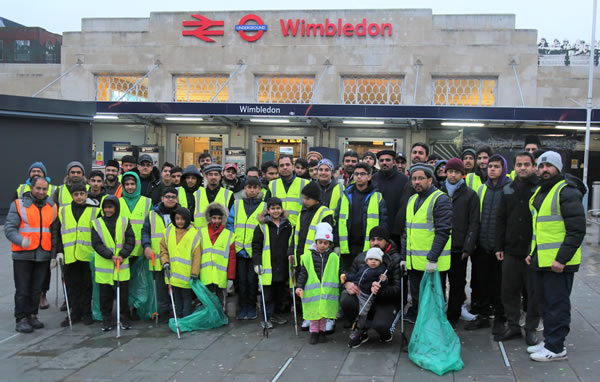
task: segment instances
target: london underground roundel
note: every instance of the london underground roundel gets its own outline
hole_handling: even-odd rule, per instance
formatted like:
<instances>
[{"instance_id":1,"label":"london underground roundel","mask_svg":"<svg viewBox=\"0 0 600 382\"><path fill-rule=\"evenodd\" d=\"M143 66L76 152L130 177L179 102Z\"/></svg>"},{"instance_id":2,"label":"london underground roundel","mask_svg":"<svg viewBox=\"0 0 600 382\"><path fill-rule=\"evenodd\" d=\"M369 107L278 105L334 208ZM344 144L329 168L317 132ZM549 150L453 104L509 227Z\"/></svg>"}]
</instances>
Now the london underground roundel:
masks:
<instances>
[{"instance_id":1,"label":"london underground roundel","mask_svg":"<svg viewBox=\"0 0 600 382\"><path fill-rule=\"evenodd\" d=\"M249 42L254 42L261 38L264 33L269 28L263 22L261 18L254 14L250 14L245 16L239 21L239 25L235 25L235 31L237 31L243 39ZM247 24L248 21L253 21L257 24ZM257 32L250 35L245 32Z\"/></svg>"}]
</instances>

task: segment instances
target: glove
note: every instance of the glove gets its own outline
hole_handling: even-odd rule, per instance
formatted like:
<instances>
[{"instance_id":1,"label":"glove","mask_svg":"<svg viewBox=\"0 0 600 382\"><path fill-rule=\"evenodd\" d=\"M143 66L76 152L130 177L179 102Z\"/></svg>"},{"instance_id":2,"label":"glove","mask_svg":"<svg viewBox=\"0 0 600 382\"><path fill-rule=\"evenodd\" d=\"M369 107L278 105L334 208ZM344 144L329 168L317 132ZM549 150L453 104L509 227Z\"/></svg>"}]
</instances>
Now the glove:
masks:
<instances>
[{"instance_id":1,"label":"glove","mask_svg":"<svg viewBox=\"0 0 600 382\"><path fill-rule=\"evenodd\" d=\"M335 253L339 256L340 256L340 247L335 247L334 250Z\"/></svg>"},{"instance_id":2,"label":"glove","mask_svg":"<svg viewBox=\"0 0 600 382\"><path fill-rule=\"evenodd\" d=\"M166 271L170 271L170 265L169 263L165 263L164 265L163 263L162 269Z\"/></svg>"},{"instance_id":3,"label":"glove","mask_svg":"<svg viewBox=\"0 0 600 382\"><path fill-rule=\"evenodd\" d=\"M428 273L434 273L437 269L437 263L428 261L426 267L425 271Z\"/></svg>"},{"instance_id":4,"label":"glove","mask_svg":"<svg viewBox=\"0 0 600 382\"><path fill-rule=\"evenodd\" d=\"M234 292L234 285L233 280L228 280L226 289L228 294L230 294Z\"/></svg>"},{"instance_id":5,"label":"glove","mask_svg":"<svg viewBox=\"0 0 600 382\"><path fill-rule=\"evenodd\" d=\"M196 280L200 279L199 278L199 276L197 275L192 274L191 277L191 279Z\"/></svg>"},{"instance_id":6,"label":"glove","mask_svg":"<svg viewBox=\"0 0 600 382\"><path fill-rule=\"evenodd\" d=\"M58 264L64 264L64 254L62 253L57 253L56 256L56 260Z\"/></svg>"},{"instance_id":7,"label":"glove","mask_svg":"<svg viewBox=\"0 0 600 382\"><path fill-rule=\"evenodd\" d=\"M258 275L262 274L262 266L258 265L255 265L254 268L255 273Z\"/></svg>"},{"instance_id":8,"label":"glove","mask_svg":"<svg viewBox=\"0 0 600 382\"><path fill-rule=\"evenodd\" d=\"M57 267L58 263L58 262L55 258L51 259L50 264L50 268L53 269Z\"/></svg>"},{"instance_id":9,"label":"glove","mask_svg":"<svg viewBox=\"0 0 600 382\"><path fill-rule=\"evenodd\" d=\"M407 261L404 260L400 261L400 267L402 272L404 272L406 269L406 262Z\"/></svg>"},{"instance_id":10,"label":"glove","mask_svg":"<svg viewBox=\"0 0 600 382\"><path fill-rule=\"evenodd\" d=\"M32 241L28 238L23 238L22 241L21 247L26 248L30 246L31 242Z\"/></svg>"}]
</instances>

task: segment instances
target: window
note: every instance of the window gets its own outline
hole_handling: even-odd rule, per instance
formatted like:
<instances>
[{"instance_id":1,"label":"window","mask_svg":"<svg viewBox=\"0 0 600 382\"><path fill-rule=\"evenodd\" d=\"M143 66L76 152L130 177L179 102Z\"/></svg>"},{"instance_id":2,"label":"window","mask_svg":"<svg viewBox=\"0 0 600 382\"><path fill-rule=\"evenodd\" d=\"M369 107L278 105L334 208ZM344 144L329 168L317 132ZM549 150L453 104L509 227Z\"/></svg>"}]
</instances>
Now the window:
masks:
<instances>
[{"instance_id":1,"label":"window","mask_svg":"<svg viewBox=\"0 0 600 382\"><path fill-rule=\"evenodd\" d=\"M309 103L313 93L314 77L284 77L262 76L256 77L257 99L258 103Z\"/></svg>"},{"instance_id":2,"label":"window","mask_svg":"<svg viewBox=\"0 0 600 382\"><path fill-rule=\"evenodd\" d=\"M56 63L56 46L51 42L47 42L45 48L45 62L48 63Z\"/></svg>"},{"instance_id":3,"label":"window","mask_svg":"<svg viewBox=\"0 0 600 382\"><path fill-rule=\"evenodd\" d=\"M97 87L96 96L96 101L116 101L122 98L122 101L146 101L148 98L148 78L145 78L136 85L130 90L128 90L142 78L139 76L121 74L123 75L116 74L112 75L98 75L96 83Z\"/></svg>"},{"instance_id":4,"label":"window","mask_svg":"<svg viewBox=\"0 0 600 382\"><path fill-rule=\"evenodd\" d=\"M178 76L174 77L174 96L174 102L228 102L228 86L223 87L229 77L225 75L214 75L212 76ZM212 100L220 89L220 91L217 97L214 101Z\"/></svg>"},{"instance_id":5,"label":"window","mask_svg":"<svg viewBox=\"0 0 600 382\"><path fill-rule=\"evenodd\" d=\"M432 86L433 90L432 104L437 105L474 106L494 106L497 83L497 78L478 78L464 77L462 78L434 78Z\"/></svg>"},{"instance_id":6,"label":"window","mask_svg":"<svg viewBox=\"0 0 600 382\"><path fill-rule=\"evenodd\" d=\"M347 104L401 104L402 100L402 90L403 78L399 77L342 77L342 103Z\"/></svg>"},{"instance_id":7,"label":"window","mask_svg":"<svg viewBox=\"0 0 600 382\"><path fill-rule=\"evenodd\" d=\"M30 61L31 57L30 40L16 40L15 43L15 61Z\"/></svg>"}]
</instances>

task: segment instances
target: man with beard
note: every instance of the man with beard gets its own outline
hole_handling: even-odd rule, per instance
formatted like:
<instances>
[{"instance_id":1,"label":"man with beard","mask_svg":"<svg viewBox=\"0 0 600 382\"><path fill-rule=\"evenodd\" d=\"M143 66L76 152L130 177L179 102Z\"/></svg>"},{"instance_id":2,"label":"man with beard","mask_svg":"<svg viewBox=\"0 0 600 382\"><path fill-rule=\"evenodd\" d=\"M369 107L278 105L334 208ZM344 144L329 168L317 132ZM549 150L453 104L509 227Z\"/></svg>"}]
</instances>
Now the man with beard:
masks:
<instances>
[{"instance_id":1,"label":"man with beard","mask_svg":"<svg viewBox=\"0 0 600 382\"><path fill-rule=\"evenodd\" d=\"M302 201L301 192L305 185L310 184L307 180L297 177L295 173L291 156L287 155L280 155L278 166L279 178L271 181L269 184L267 194L265 198L268 201L270 197L276 197L282 200L284 210L288 212L290 223L295 226L303 206Z\"/></svg>"},{"instance_id":2,"label":"man with beard","mask_svg":"<svg viewBox=\"0 0 600 382\"><path fill-rule=\"evenodd\" d=\"M139 175L141 186L141 195L146 197L150 197L152 189L157 186L160 181L160 175L157 168L154 166L153 161L150 155L146 154L142 154L139 158L137 166L137 171Z\"/></svg>"},{"instance_id":3,"label":"man with beard","mask_svg":"<svg viewBox=\"0 0 600 382\"><path fill-rule=\"evenodd\" d=\"M119 173L120 167L118 161L114 160L109 160L106 165L105 170L105 182L104 186L107 194L111 195L115 195L116 192L120 185L119 177Z\"/></svg>"},{"instance_id":4,"label":"man with beard","mask_svg":"<svg viewBox=\"0 0 600 382\"><path fill-rule=\"evenodd\" d=\"M85 177L85 173L83 165L77 161L71 161L67 166L67 176L65 177L64 184L58 187L55 192L53 196L53 201L60 207L62 207L70 204L73 200L71 196L70 187L72 184L81 182L88 183Z\"/></svg>"},{"instance_id":5,"label":"man with beard","mask_svg":"<svg viewBox=\"0 0 600 382\"><path fill-rule=\"evenodd\" d=\"M22 198L25 193L30 191L30 186L31 180L35 177L43 177L50 183L50 179L47 175L47 171L45 165L41 162L35 162L29 167L28 176L25 183L20 185L17 189L12 199L13 201L19 198ZM49 185L48 190L48 196L51 198L57 186Z\"/></svg>"},{"instance_id":6,"label":"man with beard","mask_svg":"<svg viewBox=\"0 0 600 382\"><path fill-rule=\"evenodd\" d=\"M353 150L349 150L344 153L342 162L343 166L342 171L341 169L341 174L344 180L344 186L347 186L355 182L352 176L355 167L358 162L359 158L358 153Z\"/></svg>"},{"instance_id":7,"label":"man with beard","mask_svg":"<svg viewBox=\"0 0 600 382\"><path fill-rule=\"evenodd\" d=\"M368 151L363 155L362 162L363 162L369 165L372 169L372 177L376 174L378 170L375 166L377 159L377 157L374 152Z\"/></svg>"},{"instance_id":8,"label":"man with beard","mask_svg":"<svg viewBox=\"0 0 600 382\"><path fill-rule=\"evenodd\" d=\"M402 152L398 152L395 159L396 166L400 172L406 174L406 170L407 162L406 156Z\"/></svg>"},{"instance_id":9,"label":"man with beard","mask_svg":"<svg viewBox=\"0 0 600 382\"><path fill-rule=\"evenodd\" d=\"M229 163L224 166L223 171L222 177L221 186L231 191L235 194L243 190L244 186L241 181L238 177L238 170L237 166L233 163Z\"/></svg>"},{"instance_id":10,"label":"man with beard","mask_svg":"<svg viewBox=\"0 0 600 382\"><path fill-rule=\"evenodd\" d=\"M216 164L210 164L204 167L204 172L207 184L206 188L202 187L198 189L194 194L195 204L193 215L193 223L196 228L206 227L208 222L206 221L205 214L207 207L214 202L220 204L228 211L231 209L235 200L233 196L233 192L220 186L222 175L222 169L220 165Z\"/></svg>"},{"instance_id":11,"label":"man with beard","mask_svg":"<svg viewBox=\"0 0 600 382\"><path fill-rule=\"evenodd\" d=\"M399 191L404 189L404 188L408 183L408 177L397 169L395 165L395 160L396 152L392 150L382 150L377 153L377 157L379 162L380 171L372 176L372 182L384 198L388 216L392 219L396 216L401 206L400 204Z\"/></svg>"},{"instance_id":12,"label":"man with beard","mask_svg":"<svg viewBox=\"0 0 600 382\"><path fill-rule=\"evenodd\" d=\"M464 164L465 170L465 174L469 174L475 171L475 163L476 157L477 155L475 150L471 148L466 148L462 153L461 158Z\"/></svg>"}]
</instances>

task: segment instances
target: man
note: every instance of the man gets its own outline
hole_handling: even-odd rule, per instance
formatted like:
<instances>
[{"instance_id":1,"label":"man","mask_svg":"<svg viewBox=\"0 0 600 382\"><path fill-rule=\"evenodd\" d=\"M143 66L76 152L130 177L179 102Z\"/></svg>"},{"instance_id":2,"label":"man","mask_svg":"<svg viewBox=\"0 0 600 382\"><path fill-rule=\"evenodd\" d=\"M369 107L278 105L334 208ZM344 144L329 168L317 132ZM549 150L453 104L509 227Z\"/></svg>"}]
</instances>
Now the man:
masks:
<instances>
[{"instance_id":1,"label":"man","mask_svg":"<svg viewBox=\"0 0 600 382\"><path fill-rule=\"evenodd\" d=\"M446 179L446 167L447 161L445 160L438 160L434 166L434 171L435 179L438 183L438 185L441 185Z\"/></svg>"},{"instance_id":2,"label":"man","mask_svg":"<svg viewBox=\"0 0 600 382\"><path fill-rule=\"evenodd\" d=\"M141 195L146 197L150 197L152 189L156 187L160 181L160 176L158 172L158 169L154 167L153 161L150 155L146 154L142 154L139 158L137 168L140 180L141 186Z\"/></svg>"},{"instance_id":3,"label":"man","mask_svg":"<svg viewBox=\"0 0 600 382\"><path fill-rule=\"evenodd\" d=\"M472 189L477 192L482 184L484 184L487 180L487 166L489 159L494 153L492 148L488 145L481 145L476 152L476 166L474 172L467 175L465 180L468 186Z\"/></svg>"},{"instance_id":4,"label":"man","mask_svg":"<svg viewBox=\"0 0 600 382\"><path fill-rule=\"evenodd\" d=\"M30 186L31 180L35 177L44 177L49 183L51 180L47 175L47 171L45 165L41 162L34 162L29 168L28 172L28 176L24 184L19 185L13 197L13 201L19 198L22 198L25 193L30 191ZM52 197L53 194L57 186L50 185L48 189L48 196Z\"/></svg>"},{"instance_id":5,"label":"man","mask_svg":"<svg viewBox=\"0 0 600 382\"><path fill-rule=\"evenodd\" d=\"M479 187L478 193L480 204L480 229L477 252L471 257L472 263L472 282L475 288L472 297L471 313L477 313L477 317L465 325L465 330L472 330L490 327L489 316L494 315L492 334L497 335L504 332L506 320L501 298L502 265L495 255L495 246L497 223L500 208L504 185L511 181L507 176L507 164L505 158L498 154L494 154L487 162L487 182Z\"/></svg>"},{"instance_id":6,"label":"man","mask_svg":"<svg viewBox=\"0 0 600 382\"><path fill-rule=\"evenodd\" d=\"M507 327L504 332L493 338L498 341L504 341L521 336L521 331L519 323L522 297L527 303L525 331L526 335L525 340L529 346L537 344L536 329L539 323L539 314L532 283L532 272L524 260L529 254L529 247L531 243L532 233L531 213L529 209L529 200L537 188L538 178L535 172L534 159L531 153L525 151L518 154L515 158L514 167L517 175L513 182L505 184L502 190L501 202L497 220L496 239L496 258L502 262L502 273L501 296L507 319Z\"/></svg>"},{"instance_id":7,"label":"man","mask_svg":"<svg viewBox=\"0 0 600 382\"><path fill-rule=\"evenodd\" d=\"M397 245L390 238L388 230L383 226L376 226L369 233L370 248L380 248L384 253L382 261L388 271L386 275L387 281L380 285L374 285L371 290L376 296L370 309L369 322L370 328L376 331L379 336L380 341L387 342L392 340L390 329L391 325L400 306L402 271L400 267L400 255ZM349 328L359 313L358 299L354 295L360 293L360 287L356 284L349 281L343 284L344 290L341 295L340 306L344 316L344 326ZM350 268L345 269L347 273L356 273L365 262L366 251L356 256ZM366 329L348 346L355 348L369 340L368 333Z\"/></svg>"},{"instance_id":8,"label":"man","mask_svg":"<svg viewBox=\"0 0 600 382\"><path fill-rule=\"evenodd\" d=\"M136 168L138 162L137 161L133 155L124 155L121 160L122 165L121 163L122 174L132 171Z\"/></svg>"},{"instance_id":9,"label":"man","mask_svg":"<svg viewBox=\"0 0 600 382\"><path fill-rule=\"evenodd\" d=\"M181 186L181 179L183 174L183 170L180 166L176 166L171 169L171 180L172 184L171 185L176 188Z\"/></svg>"},{"instance_id":10,"label":"man","mask_svg":"<svg viewBox=\"0 0 600 382\"><path fill-rule=\"evenodd\" d=\"M267 161L261 165L261 170L262 174L261 183L263 193L265 196L265 201L266 199L269 183L279 177L278 166L274 161Z\"/></svg>"},{"instance_id":11,"label":"man","mask_svg":"<svg viewBox=\"0 0 600 382\"><path fill-rule=\"evenodd\" d=\"M182 207L186 208L193 214L195 207L195 199L194 195L197 190L202 187L202 177L199 170L193 165L188 165L183 172L182 177L181 186L179 187L178 194L179 195L178 199L179 203Z\"/></svg>"},{"instance_id":12,"label":"man","mask_svg":"<svg viewBox=\"0 0 600 382\"><path fill-rule=\"evenodd\" d=\"M575 177L561 175L562 165L561 155L553 151L547 151L539 157L538 170L541 175L540 186L530 200L533 228L532 250L526 260L533 268L534 289L544 323L544 341L527 349L534 361L552 361L568 358L564 342L570 328L570 295L573 284L574 274L579 268L581 260L581 247L586 231L585 212L582 205L582 196L586 189L585 185Z\"/></svg>"},{"instance_id":13,"label":"man","mask_svg":"<svg viewBox=\"0 0 600 382\"><path fill-rule=\"evenodd\" d=\"M318 179L316 182L321 191L321 197L320 199L322 204L332 210L335 210L338 206L339 200L343 193L344 187L333 179L333 163L328 159L323 159L318 163L317 168Z\"/></svg>"},{"instance_id":14,"label":"man","mask_svg":"<svg viewBox=\"0 0 600 382\"><path fill-rule=\"evenodd\" d=\"M260 179L261 175L259 168L255 166L248 167L245 174L247 179L249 177L254 177Z\"/></svg>"},{"instance_id":15,"label":"man","mask_svg":"<svg viewBox=\"0 0 600 382\"><path fill-rule=\"evenodd\" d=\"M339 251L344 269L349 269L355 257L370 248L369 239L369 233L374 227L379 226L387 227L387 211L385 198L374 186L371 181L371 168L367 163L361 162L356 165L353 175L355 180L354 184L347 187L344 192L336 211L336 234L334 238ZM391 161L393 167L393 154Z\"/></svg>"},{"instance_id":16,"label":"man","mask_svg":"<svg viewBox=\"0 0 600 382\"><path fill-rule=\"evenodd\" d=\"M299 159L296 159L294 167L295 167L295 172L296 176L305 179L310 179L310 177L308 171L308 162L306 159L302 158L297 158Z\"/></svg>"},{"instance_id":17,"label":"man","mask_svg":"<svg viewBox=\"0 0 600 382\"><path fill-rule=\"evenodd\" d=\"M411 150L411 164L420 163L427 163L429 156L429 146L426 144L421 142L417 142L412 145Z\"/></svg>"},{"instance_id":18,"label":"man","mask_svg":"<svg viewBox=\"0 0 600 382\"><path fill-rule=\"evenodd\" d=\"M104 186L108 195L115 195L116 191L120 186L119 174L120 166L118 161L112 159L107 162L105 169L105 182Z\"/></svg>"},{"instance_id":19,"label":"man","mask_svg":"<svg viewBox=\"0 0 600 382\"><path fill-rule=\"evenodd\" d=\"M441 160L442 159L441 156L435 153L430 154L428 157L427 163L433 166L435 166L437 162ZM435 176L435 171L434 174Z\"/></svg>"},{"instance_id":20,"label":"man","mask_svg":"<svg viewBox=\"0 0 600 382\"><path fill-rule=\"evenodd\" d=\"M465 291L468 257L473 254L479 233L479 224L480 212L479 199L476 193L467 187L463 178L465 171L463 162L457 158L451 158L446 165L447 178L441 185L440 189L450 197L453 205L453 213L451 239L451 265L449 271L442 274L442 286L448 277L450 286L447 313L448 320L455 329L461 314L461 310L465 300Z\"/></svg>"},{"instance_id":21,"label":"man","mask_svg":"<svg viewBox=\"0 0 600 382\"><path fill-rule=\"evenodd\" d=\"M313 160L308 162L308 169L309 179L312 181L318 180L318 172L317 167L319 162L315 160Z\"/></svg>"},{"instance_id":22,"label":"man","mask_svg":"<svg viewBox=\"0 0 600 382\"><path fill-rule=\"evenodd\" d=\"M313 160L315 160L318 162L324 159L322 154L320 152L314 151L309 151L306 156L306 160L309 162Z\"/></svg>"},{"instance_id":23,"label":"man","mask_svg":"<svg viewBox=\"0 0 600 382\"><path fill-rule=\"evenodd\" d=\"M343 167L341 171L341 175L343 176L344 186L348 186L354 182L352 175L355 167L358 162L359 158L358 153L353 150L348 150L343 154L343 158L342 163Z\"/></svg>"},{"instance_id":24,"label":"man","mask_svg":"<svg viewBox=\"0 0 600 382\"><path fill-rule=\"evenodd\" d=\"M68 205L72 202L72 199L70 191L70 187L72 184L81 182L88 183L85 177L85 173L83 165L79 162L75 161L71 161L67 166L67 175L64 180L64 184L58 187L54 193L53 198L54 203L60 207Z\"/></svg>"},{"instance_id":25,"label":"man","mask_svg":"<svg viewBox=\"0 0 600 382\"><path fill-rule=\"evenodd\" d=\"M469 174L475 171L475 163L476 157L477 155L475 150L471 148L466 148L468 149L463 150L461 157L462 160L464 164L465 170L465 174Z\"/></svg>"},{"instance_id":26,"label":"man","mask_svg":"<svg viewBox=\"0 0 600 382\"><path fill-rule=\"evenodd\" d=\"M375 166L377 159L377 157L374 152L368 151L363 155L362 162L363 162L369 165L372 169L371 173L374 175L376 174L378 170Z\"/></svg>"},{"instance_id":27,"label":"man","mask_svg":"<svg viewBox=\"0 0 600 382\"><path fill-rule=\"evenodd\" d=\"M449 197L433 185L433 167L425 163L417 163L410 166L411 183L417 194L410 197L406 210L406 228L403 234L401 250L401 268L405 267L408 271L409 286L412 299L412 304L404 318L408 321L414 323L418 315L419 301L419 288L424 272L432 273L437 270L441 272L447 271L450 267L450 243L449 238L452 226L453 208Z\"/></svg>"},{"instance_id":28,"label":"man","mask_svg":"<svg viewBox=\"0 0 600 382\"><path fill-rule=\"evenodd\" d=\"M244 187L241 181L237 176L238 172L237 166L233 163L229 163L224 166L223 171L223 175L221 183L221 187L231 191L235 194L243 190Z\"/></svg>"},{"instance_id":29,"label":"man","mask_svg":"<svg viewBox=\"0 0 600 382\"><path fill-rule=\"evenodd\" d=\"M172 186L172 182L171 171L174 166L170 162L166 162L161 166L160 180L151 183L150 188L150 197L152 201L152 205L155 206L161 202L163 191L166 188Z\"/></svg>"},{"instance_id":30,"label":"man","mask_svg":"<svg viewBox=\"0 0 600 382\"><path fill-rule=\"evenodd\" d=\"M199 165L201 170L204 170L205 167L211 164L212 164L212 156L207 152L200 154L198 158Z\"/></svg>"},{"instance_id":31,"label":"man","mask_svg":"<svg viewBox=\"0 0 600 382\"><path fill-rule=\"evenodd\" d=\"M51 232L50 228L57 215L57 205L47 196L49 184L44 177L36 177L31 180L31 193L25 193L23 197L12 202L5 223L5 235L12 244L12 252L15 289L15 309L16 331L23 333L30 333L35 329L40 329L44 327L37 317L40 298L49 264L52 247Z\"/></svg>"},{"instance_id":32,"label":"man","mask_svg":"<svg viewBox=\"0 0 600 382\"><path fill-rule=\"evenodd\" d=\"M220 186L222 170L221 166L217 164L210 164L204 167L204 173L206 178L207 184L206 188L200 187L194 194L195 206L193 213L194 227L199 228L206 227L208 222L206 220L205 213L208 205L214 202L222 205L226 212L230 210L234 202L233 192Z\"/></svg>"},{"instance_id":33,"label":"man","mask_svg":"<svg viewBox=\"0 0 600 382\"><path fill-rule=\"evenodd\" d=\"M277 197L283 201L283 209L288 212L290 223L295 226L302 208L301 193L304 186L308 184L307 180L296 177L291 156L287 155L281 155L278 162L278 166L279 178L271 181L268 186L267 194L265 198L266 202L271 197Z\"/></svg>"},{"instance_id":34,"label":"man","mask_svg":"<svg viewBox=\"0 0 600 382\"><path fill-rule=\"evenodd\" d=\"M89 184L89 190L86 196L93 200L98 201L99 205L102 200L107 194L106 190L104 186L104 174L99 170L93 170L90 174L88 182Z\"/></svg>"},{"instance_id":35,"label":"man","mask_svg":"<svg viewBox=\"0 0 600 382\"><path fill-rule=\"evenodd\" d=\"M401 207L400 202L399 193L408 183L408 177L397 169L395 165L395 160L396 152L392 150L382 150L377 153L377 158L379 162L380 171L372 176L373 183L377 189L383 196L387 210L387 216L393 219L396 215Z\"/></svg>"},{"instance_id":36,"label":"man","mask_svg":"<svg viewBox=\"0 0 600 382\"><path fill-rule=\"evenodd\" d=\"M539 137L535 135L527 135L524 139L524 151L532 154L532 155L538 150L541 148L541 143ZM517 175L516 172L516 168L511 171L510 175L510 179L514 181ZM535 170L535 161L533 167Z\"/></svg>"},{"instance_id":37,"label":"man","mask_svg":"<svg viewBox=\"0 0 600 382\"><path fill-rule=\"evenodd\" d=\"M406 174L406 172L407 160L405 154L399 151L396 155L395 162L399 172Z\"/></svg>"}]
</instances>

